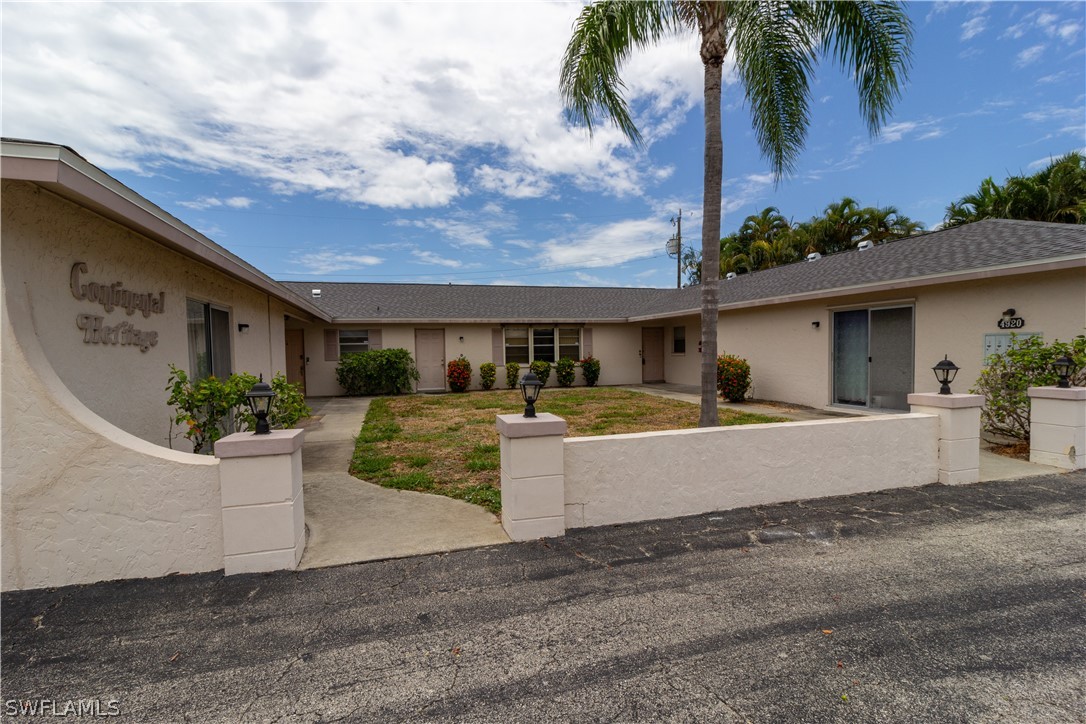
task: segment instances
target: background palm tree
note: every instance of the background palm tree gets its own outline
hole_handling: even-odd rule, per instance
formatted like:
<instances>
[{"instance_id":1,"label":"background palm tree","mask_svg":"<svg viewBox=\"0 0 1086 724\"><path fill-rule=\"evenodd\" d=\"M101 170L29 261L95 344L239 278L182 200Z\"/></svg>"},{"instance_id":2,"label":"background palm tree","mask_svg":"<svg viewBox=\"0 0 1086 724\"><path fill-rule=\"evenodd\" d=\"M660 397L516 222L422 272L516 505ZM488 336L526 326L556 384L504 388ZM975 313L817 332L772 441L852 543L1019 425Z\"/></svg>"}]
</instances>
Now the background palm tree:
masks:
<instances>
[{"instance_id":1,"label":"background palm tree","mask_svg":"<svg viewBox=\"0 0 1086 724\"><path fill-rule=\"evenodd\" d=\"M642 140L625 99L619 69L634 49L643 49L674 33L697 32L704 77L705 156L702 217L701 402L700 426L717 426L716 377L720 235L723 158L721 115L722 64L731 51L751 112L756 138L777 179L792 170L803 147L809 122L810 80L818 53L825 52L856 81L861 111L872 134L884 123L903 85L909 57L911 23L899 4L884 0L825 2L788 2L780 0L711 2L688 0L647 2L602 0L584 8L574 26L561 68L560 87L568 116L591 130L598 114L606 115L636 145Z\"/></svg>"},{"instance_id":2,"label":"background palm tree","mask_svg":"<svg viewBox=\"0 0 1086 724\"><path fill-rule=\"evenodd\" d=\"M984 180L976 192L967 195L947 207L943 225L949 227L989 218L1030 220L1078 224L1086 223L1086 157L1075 151L1054 160L1045 168L1031 176L1010 176L1002 186L989 177Z\"/></svg>"}]
</instances>

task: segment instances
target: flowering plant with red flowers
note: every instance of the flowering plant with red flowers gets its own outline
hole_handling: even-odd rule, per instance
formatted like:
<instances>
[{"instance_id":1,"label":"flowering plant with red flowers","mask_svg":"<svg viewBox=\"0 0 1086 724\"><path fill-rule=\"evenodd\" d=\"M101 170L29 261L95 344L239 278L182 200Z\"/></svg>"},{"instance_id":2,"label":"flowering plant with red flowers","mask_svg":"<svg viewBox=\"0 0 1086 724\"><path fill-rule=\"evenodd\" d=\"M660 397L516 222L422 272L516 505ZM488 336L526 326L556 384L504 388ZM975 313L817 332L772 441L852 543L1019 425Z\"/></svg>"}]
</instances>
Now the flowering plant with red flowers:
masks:
<instances>
[{"instance_id":1,"label":"flowering plant with red flowers","mask_svg":"<svg viewBox=\"0 0 1086 724\"><path fill-rule=\"evenodd\" d=\"M472 369L470 362L462 355L455 359L449 362L447 366L447 378L450 389L454 392L465 392L471 383Z\"/></svg>"},{"instance_id":2,"label":"flowering plant with red flowers","mask_svg":"<svg viewBox=\"0 0 1086 724\"><path fill-rule=\"evenodd\" d=\"M744 400L751 383L751 376L750 367L746 360L733 355L722 354L717 358L718 378L718 388L723 399L732 402L740 402Z\"/></svg>"}]
</instances>

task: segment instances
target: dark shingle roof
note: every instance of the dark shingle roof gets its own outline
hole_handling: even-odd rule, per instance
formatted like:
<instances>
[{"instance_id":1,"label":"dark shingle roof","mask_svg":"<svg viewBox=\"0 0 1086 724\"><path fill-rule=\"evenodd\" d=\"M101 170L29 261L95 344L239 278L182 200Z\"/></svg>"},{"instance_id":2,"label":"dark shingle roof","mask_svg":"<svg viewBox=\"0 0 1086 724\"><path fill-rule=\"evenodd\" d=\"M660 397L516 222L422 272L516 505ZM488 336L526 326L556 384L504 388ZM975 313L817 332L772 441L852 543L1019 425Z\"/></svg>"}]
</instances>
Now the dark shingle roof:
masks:
<instances>
[{"instance_id":1,"label":"dark shingle roof","mask_svg":"<svg viewBox=\"0 0 1086 724\"><path fill-rule=\"evenodd\" d=\"M878 245L865 251L853 250L828 256L813 262L798 263L744 275L720 283L720 306L741 305L765 300L889 283L1078 256L1086 258L1086 226L1007 220L988 220ZM586 321L617 320L693 311L700 307L700 288L664 289L435 285L308 282L283 282L286 286L307 299L316 287L322 290L321 298L312 301L339 320L415 320Z\"/></svg>"}]
</instances>

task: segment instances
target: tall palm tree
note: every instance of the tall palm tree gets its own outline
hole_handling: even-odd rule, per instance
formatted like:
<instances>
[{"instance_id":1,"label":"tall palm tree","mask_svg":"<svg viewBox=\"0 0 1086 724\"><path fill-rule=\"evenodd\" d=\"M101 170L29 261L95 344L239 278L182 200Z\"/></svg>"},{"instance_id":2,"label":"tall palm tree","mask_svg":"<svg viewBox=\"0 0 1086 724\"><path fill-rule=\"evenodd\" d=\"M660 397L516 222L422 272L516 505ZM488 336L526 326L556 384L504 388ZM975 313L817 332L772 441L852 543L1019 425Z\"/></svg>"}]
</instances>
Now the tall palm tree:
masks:
<instances>
[{"instance_id":1,"label":"tall palm tree","mask_svg":"<svg viewBox=\"0 0 1086 724\"><path fill-rule=\"evenodd\" d=\"M562 63L560 88L568 116L590 129L601 111L635 144L643 142L625 99L619 69L633 50L648 47L675 33L698 33L703 69L705 143L702 225L701 406L700 426L717 426L716 377L720 235L723 156L721 117L722 65L731 51L751 110L756 138L777 179L794 169L809 126L810 80L818 53L825 52L856 81L861 111L872 134L877 133L900 93L908 66L911 24L901 5L885 0L803 2L779 0L746 1L664 0L651 1L601 0L584 8L577 20Z\"/></svg>"}]
</instances>

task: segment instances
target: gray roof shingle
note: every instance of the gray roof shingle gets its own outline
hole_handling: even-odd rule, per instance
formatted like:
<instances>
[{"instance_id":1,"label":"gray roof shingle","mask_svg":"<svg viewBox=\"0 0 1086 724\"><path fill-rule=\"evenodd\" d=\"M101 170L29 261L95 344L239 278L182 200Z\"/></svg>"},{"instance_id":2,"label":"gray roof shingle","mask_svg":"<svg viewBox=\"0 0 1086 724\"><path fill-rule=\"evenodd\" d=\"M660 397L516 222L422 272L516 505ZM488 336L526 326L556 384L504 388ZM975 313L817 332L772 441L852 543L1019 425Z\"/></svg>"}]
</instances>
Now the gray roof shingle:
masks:
<instances>
[{"instance_id":1,"label":"gray roof shingle","mask_svg":"<svg viewBox=\"0 0 1086 724\"><path fill-rule=\"evenodd\" d=\"M1086 226L1009 220L987 220L963 226L931 232L880 245L864 251L852 250L824 257L818 261L793 264L744 275L720 283L721 306L899 281L1077 256L1086 258ZM700 288L662 289L344 283L340 282L282 282L288 288L310 300L312 289L321 288L321 298L311 300L338 321L447 320L505 321L509 322L621 320L697 310L700 305Z\"/></svg>"}]
</instances>

